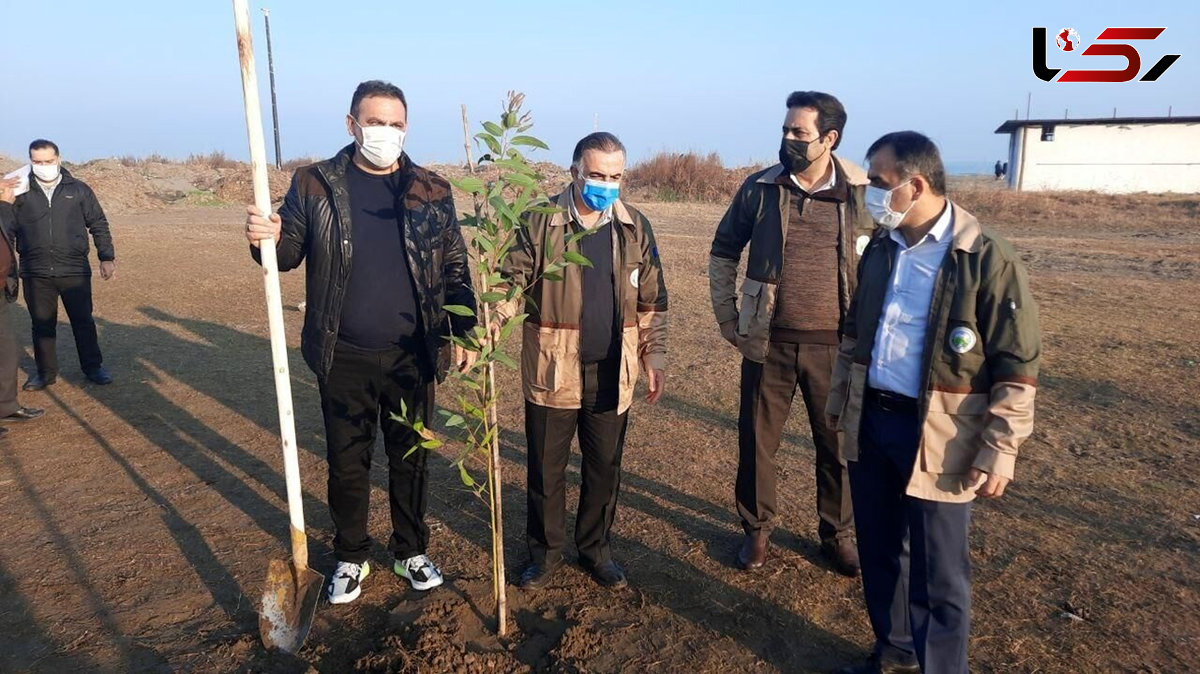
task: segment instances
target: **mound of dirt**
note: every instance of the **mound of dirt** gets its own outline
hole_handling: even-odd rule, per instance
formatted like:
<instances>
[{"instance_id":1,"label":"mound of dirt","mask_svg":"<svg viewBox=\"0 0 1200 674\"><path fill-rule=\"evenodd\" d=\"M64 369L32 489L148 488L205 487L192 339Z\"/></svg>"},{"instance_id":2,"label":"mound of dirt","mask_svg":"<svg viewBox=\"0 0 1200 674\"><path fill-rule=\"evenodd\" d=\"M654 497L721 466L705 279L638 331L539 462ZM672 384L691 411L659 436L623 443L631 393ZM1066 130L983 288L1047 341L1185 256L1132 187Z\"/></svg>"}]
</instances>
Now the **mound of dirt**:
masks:
<instances>
[{"instance_id":1,"label":"mound of dirt","mask_svg":"<svg viewBox=\"0 0 1200 674\"><path fill-rule=\"evenodd\" d=\"M190 161L178 162L151 159L135 160L104 158L79 164L65 163L69 171L92 187L107 213L124 213L158 209L173 205L221 205L248 204L254 200L250 165L215 166L210 163ZM555 193L570 181L569 171L548 161L534 164L542 177L541 184L549 193ZM272 203L279 203L287 192L293 171L267 167ZM458 180L471 174L464 165L435 164L427 167L449 180ZM11 171L25 163L15 158L0 154L0 173ZM499 172L495 168L479 167L474 175L486 181L495 179ZM455 190L455 197L461 205L469 203L468 196Z\"/></svg>"},{"instance_id":2,"label":"mound of dirt","mask_svg":"<svg viewBox=\"0 0 1200 674\"><path fill-rule=\"evenodd\" d=\"M552 195L560 191L572 180L568 169L549 162L537 162L532 165L541 176L540 184L542 188ZM452 181L459 180L473 174L462 164L432 164L425 167L446 179ZM498 169L486 165L481 167L477 167L473 175L487 182L496 179L499 173ZM469 203L467 196L456 189L455 194L456 201L459 205Z\"/></svg>"},{"instance_id":3,"label":"mound of dirt","mask_svg":"<svg viewBox=\"0 0 1200 674\"><path fill-rule=\"evenodd\" d=\"M105 211L110 213L143 210L162 207L165 202L153 195L150 181L138 168L126 166L116 159L100 159L77 165L68 165L68 170L77 178L85 182L92 188Z\"/></svg>"},{"instance_id":4,"label":"mound of dirt","mask_svg":"<svg viewBox=\"0 0 1200 674\"><path fill-rule=\"evenodd\" d=\"M212 188L217 200L231 204L249 204L254 202L253 192L252 171L248 165L243 165L236 168L215 169L219 175ZM292 174L268 166L268 177L271 199L272 203L278 203L286 194L290 184Z\"/></svg>"},{"instance_id":5,"label":"mound of dirt","mask_svg":"<svg viewBox=\"0 0 1200 674\"><path fill-rule=\"evenodd\" d=\"M0 155L0 174L5 174L23 165L26 162L1 154Z\"/></svg>"}]
</instances>

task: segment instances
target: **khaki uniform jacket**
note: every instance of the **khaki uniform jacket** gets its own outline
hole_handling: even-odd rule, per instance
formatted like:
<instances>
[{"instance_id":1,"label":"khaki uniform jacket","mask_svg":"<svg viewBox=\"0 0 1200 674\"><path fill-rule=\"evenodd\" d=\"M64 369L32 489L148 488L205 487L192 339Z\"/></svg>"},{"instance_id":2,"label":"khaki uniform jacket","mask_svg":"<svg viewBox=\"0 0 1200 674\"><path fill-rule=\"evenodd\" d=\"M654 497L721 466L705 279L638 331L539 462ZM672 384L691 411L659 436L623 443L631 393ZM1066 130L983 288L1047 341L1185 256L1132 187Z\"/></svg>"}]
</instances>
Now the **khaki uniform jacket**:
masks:
<instances>
[{"instance_id":1,"label":"khaki uniform jacket","mask_svg":"<svg viewBox=\"0 0 1200 674\"><path fill-rule=\"evenodd\" d=\"M922 499L946 502L968 502L975 498L975 489L965 484L965 475L971 467L1012 479L1019 446L1032 432L1040 352L1040 334L1037 309L1030 292L1025 269L1011 245L957 205L953 205L953 241L935 282L923 355L923 395L920 400L921 440L906 494ZM881 231L869 243L860 261L858 288L846 321L825 412L838 417L842 453L848 461L857 461L863 403L874 342L894 262L897 244Z\"/></svg>"},{"instance_id":2,"label":"khaki uniform jacket","mask_svg":"<svg viewBox=\"0 0 1200 674\"><path fill-rule=\"evenodd\" d=\"M709 271L711 301L718 324L737 319L738 348L748 360L764 363L769 349L771 325L775 310L778 286L785 261L783 255L791 211L791 191L777 183L785 169L780 163L750 176L739 190L717 228L711 248ZM856 280L855 271L860 256L876 226L865 209L864 198L867 175L862 168L834 154L834 168L838 179L849 185L849 200L839 205L838 276L840 313L848 311ZM741 305L739 310L736 284L740 259L747 244L750 248L741 290Z\"/></svg>"},{"instance_id":3,"label":"khaki uniform jacket","mask_svg":"<svg viewBox=\"0 0 1200 674\"><path fill-rule=\"evenodd\" d=\"M582 269L573 263L560 272L563 280L542 279L543 267L566 251L569 237L583 229L568 216L573 191L569 188L552 199L560 210L553 214L534 214L522 231L521 241L507 257L501 274L511 283L525 289L523 336L521 366L524 396L529 402L550 408L579 409L582 401L582 364L580 356L580 319L582 308ZM613 258L615 305L621 319L621 362L618 412L623 413L631 406L639 365L644 369L666 369L668 300L660 257L650 223L639 211L619 200L612 207ZM503 321L517 314L521 297L498 308ZM579 253L577 241L569 249Z\"/></svg>"}]
</instances>

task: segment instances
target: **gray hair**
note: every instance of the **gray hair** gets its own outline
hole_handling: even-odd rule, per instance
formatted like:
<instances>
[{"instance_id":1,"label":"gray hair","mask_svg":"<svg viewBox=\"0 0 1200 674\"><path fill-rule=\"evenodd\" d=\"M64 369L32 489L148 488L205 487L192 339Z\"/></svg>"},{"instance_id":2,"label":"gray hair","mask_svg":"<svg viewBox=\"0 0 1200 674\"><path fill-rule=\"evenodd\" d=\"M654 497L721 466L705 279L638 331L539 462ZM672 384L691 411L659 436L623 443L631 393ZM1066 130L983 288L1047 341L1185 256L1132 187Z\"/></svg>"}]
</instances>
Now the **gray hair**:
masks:
<instances>
[{"instance_id":1,"label":"gray hair","mask_svg":"<svg viewBox=\"0 0 1200 674\"><path fill-rule=\"evenodd\" d=\"M572 164L576 169L580 169L583 156L586 151L593 150L604 152L614 152L619 151L626 155L626 149L619 139L614 134L607 132L594 132L581 139L576 145L573 153Z\"/></svg>"}]
</instances>

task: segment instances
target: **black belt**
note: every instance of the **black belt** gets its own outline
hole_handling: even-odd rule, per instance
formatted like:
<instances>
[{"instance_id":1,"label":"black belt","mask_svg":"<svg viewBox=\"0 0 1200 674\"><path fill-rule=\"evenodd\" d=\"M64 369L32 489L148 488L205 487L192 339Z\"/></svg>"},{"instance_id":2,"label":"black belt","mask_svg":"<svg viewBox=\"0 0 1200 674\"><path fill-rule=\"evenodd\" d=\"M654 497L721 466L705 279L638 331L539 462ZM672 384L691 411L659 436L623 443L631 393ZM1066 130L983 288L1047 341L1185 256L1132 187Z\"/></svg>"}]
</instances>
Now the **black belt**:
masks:
<instances>
[{"instance_id":1,"label":"black belt","mask_svg":"<svg viewBox=\"0 0 1200 674\"><path fill-rule=\"evenodd\" d=\"M867 387L865 399L885 411L908 414L916 414L919 410L919 402L916 398L912 398L898 393Z\"/></svg>"}]
</instances>

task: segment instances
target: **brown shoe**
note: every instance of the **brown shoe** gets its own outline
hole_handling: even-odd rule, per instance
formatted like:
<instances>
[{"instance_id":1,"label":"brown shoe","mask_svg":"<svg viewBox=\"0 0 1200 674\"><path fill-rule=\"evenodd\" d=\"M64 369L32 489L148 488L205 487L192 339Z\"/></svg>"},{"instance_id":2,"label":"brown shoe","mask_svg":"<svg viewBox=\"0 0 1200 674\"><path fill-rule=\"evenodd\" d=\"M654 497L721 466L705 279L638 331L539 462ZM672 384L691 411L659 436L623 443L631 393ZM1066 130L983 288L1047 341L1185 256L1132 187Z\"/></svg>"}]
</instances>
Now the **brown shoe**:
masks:
<instances>
[{"instance_id":1,"label":"brown shoe","mask_svg":"<svg viewBox=\"0 0 1200 674\"><path fill-rule=\"evenodd\" d=\"M852 539L848 538L835 539L837 540L823 542L821 546L821 553L832 565L839 574L852 578L856 577L860 574L861 567L856 545Z\"/></svg>"},{"instance_id":2,"label":"brown shoe","mask_svg":"<svg viewBox=\"0 0 1200 674\"><path fill-rule=\"evenodd\" d=\"M762 567L766 561L769 538L769 532L761 531L746 535L737 556L738 566L744 570L752 570Z\"/></svg>"}]
</instances>

